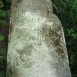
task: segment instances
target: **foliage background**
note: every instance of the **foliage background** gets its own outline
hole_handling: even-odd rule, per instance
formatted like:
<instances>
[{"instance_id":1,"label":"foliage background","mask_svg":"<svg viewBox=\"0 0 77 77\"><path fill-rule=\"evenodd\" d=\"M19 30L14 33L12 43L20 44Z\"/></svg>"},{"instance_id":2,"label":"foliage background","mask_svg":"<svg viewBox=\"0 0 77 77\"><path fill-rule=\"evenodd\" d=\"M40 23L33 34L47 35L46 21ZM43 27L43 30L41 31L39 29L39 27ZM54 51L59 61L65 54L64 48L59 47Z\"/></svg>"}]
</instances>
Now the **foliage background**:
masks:
<instances>
[{"instance_id":1,"label":"foliage background","mask_svg":"<svg viewBox=\"0 0 77 77\"><path fill-rule=\"evenodd\" d=\"M61 21L64 28L65 35L67 47L68 53L70 64L71 71L72 73L72 77L77 77L77 0L52 0L53 4L54 13L58 16ZM6 58L7 50L8 43L8 39L9 23L10 8L11 6L11 0L0 0L0 77L7 77L5 76L6 74L6 60L7 62Z\"/></svg>"}]
</instances>

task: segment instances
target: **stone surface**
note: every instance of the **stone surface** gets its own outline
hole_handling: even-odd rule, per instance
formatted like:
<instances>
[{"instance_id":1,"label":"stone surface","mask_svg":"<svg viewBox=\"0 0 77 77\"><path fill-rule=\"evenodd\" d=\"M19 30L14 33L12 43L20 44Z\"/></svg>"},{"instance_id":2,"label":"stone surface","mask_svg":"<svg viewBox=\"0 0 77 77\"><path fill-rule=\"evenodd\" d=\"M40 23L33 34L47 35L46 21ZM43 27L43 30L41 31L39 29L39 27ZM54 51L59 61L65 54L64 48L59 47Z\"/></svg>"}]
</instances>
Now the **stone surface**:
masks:
<instances>
[{"instance_id":1,"label":"stone surface","mask_svg":"<svg viewBox=\"0 0 77 77\"><path fill-rule=\"evenodd\" d=\"M66 46L65 42L63 29L61 25L61 23L57 17L57 16L53 14L52 5L52 4L50 0L13 0L12 4L12 8L10 21L11 21L9 33L9 42L8 46L7 61L7 77L71 77L70 69L69 67L69 63L68 59Z\"/></svg>"}]
</instances>

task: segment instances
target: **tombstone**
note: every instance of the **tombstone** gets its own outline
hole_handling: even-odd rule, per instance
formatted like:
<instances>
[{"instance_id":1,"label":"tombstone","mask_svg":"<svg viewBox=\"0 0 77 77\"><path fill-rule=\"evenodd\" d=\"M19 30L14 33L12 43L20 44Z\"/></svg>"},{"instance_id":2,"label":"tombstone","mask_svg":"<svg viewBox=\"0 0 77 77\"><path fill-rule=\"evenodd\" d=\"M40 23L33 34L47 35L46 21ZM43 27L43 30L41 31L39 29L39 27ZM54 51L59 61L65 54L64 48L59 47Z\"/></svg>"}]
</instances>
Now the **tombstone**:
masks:
<instances>
[{"instance_id":1,"label":"tombstone","mask_svg":"<svg viewBox=\"0 0 77 77\"><path fill-rule=\"evenodd\" d=\"M70 69L69 67L69 63L68 59L67 52L64 35L63 29L60 21L56 15L54 14L53 13L52 4L50 0L13 0L12 2L11 13L10 22L9 39L8 49L7 58L7 77L71 77Z\"/></svg>"}]
</instances>

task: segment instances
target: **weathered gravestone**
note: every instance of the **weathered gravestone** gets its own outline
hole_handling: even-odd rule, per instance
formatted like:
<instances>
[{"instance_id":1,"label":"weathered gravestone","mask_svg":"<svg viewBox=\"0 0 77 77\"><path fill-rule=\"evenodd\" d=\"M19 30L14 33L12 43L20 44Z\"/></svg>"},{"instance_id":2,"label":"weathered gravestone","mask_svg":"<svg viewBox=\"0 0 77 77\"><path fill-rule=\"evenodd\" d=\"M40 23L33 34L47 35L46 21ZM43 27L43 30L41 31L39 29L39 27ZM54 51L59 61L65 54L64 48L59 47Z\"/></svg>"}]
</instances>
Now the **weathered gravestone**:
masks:
<instances>
[{"instance_id":1,"label":"weathered gravestone","mask_svg":"<svg viewBox=\"0 0 77 77\"><path fill-rule=\"evenodd\" d=\"M10 20L11 22L10 27L11 27L9 35L8 53L7 54L7 77L71 77L71 73L70 72L68 58L67 53L64 36L63 29L61 25L61 23L57 17L53 14L52 5L50 0L13 0L12 3L11 16Z\"/></svg>"}]
</instances>

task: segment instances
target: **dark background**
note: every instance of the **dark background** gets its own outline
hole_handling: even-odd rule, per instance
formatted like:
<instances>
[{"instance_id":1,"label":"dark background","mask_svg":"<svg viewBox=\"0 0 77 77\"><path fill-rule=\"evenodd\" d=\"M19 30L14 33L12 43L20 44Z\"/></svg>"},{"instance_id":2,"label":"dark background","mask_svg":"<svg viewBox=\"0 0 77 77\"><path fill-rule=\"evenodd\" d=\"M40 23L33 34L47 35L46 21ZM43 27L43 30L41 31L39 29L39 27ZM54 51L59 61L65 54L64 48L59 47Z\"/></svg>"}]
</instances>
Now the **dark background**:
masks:
<instances>
[{"instance_id":1,"label":"dark background","mask_svg":"<svg viewBox=\"0 0 77 77\"><path fill-rule=\"evenodd\" d=\"M54 13L58 16L62 23L64 29L66 42L67 46L68 53L70 64L69 64L71 69L72 77L77 77L77 0L52 0ZM7 60L6 58L7 52L8 40L9 24L10 11L11 5L11 0L0 0L0 77L7 77L5 76L6 74L6 64Z\"/></svg>"}]
</instances>

